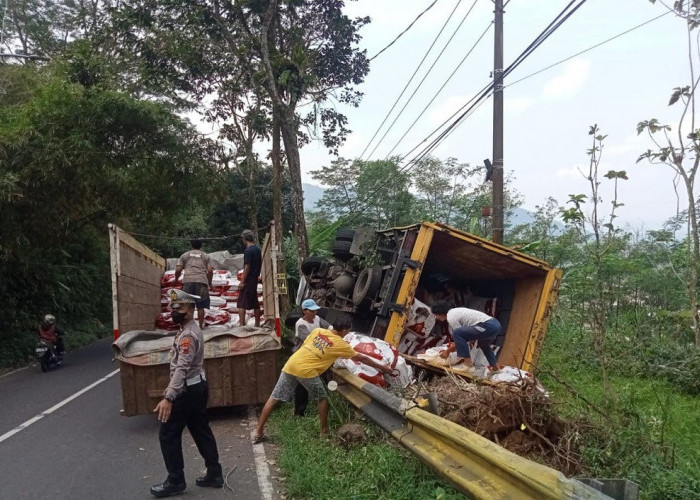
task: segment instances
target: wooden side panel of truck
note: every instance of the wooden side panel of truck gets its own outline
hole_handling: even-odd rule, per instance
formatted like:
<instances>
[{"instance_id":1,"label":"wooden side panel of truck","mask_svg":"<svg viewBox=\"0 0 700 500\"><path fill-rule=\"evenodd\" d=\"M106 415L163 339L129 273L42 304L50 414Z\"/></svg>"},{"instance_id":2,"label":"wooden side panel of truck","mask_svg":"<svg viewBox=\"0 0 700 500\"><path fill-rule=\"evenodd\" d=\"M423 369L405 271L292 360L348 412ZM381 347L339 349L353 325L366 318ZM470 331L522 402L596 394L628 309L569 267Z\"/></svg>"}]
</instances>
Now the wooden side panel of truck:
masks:
<instances>
[{"instance_id":1,"label":"wooden side panel of truck","mask_svg":"<svg viewBox=\"0 0 700 500\"><path fill-rule=\"evenodd\" d=\"M166 260L115 225L110 223L109 227L112 274L114 337L132 330L154 330L156 317L160 311L161 278L166 267ZM216 358L206 358L204 366L209 386L209 407L220 407L265 403L274 386L278 375L278 349ZM120 362L120 373L123 407L120 414L127 416L151 414L169 381L169 364L141 366ZM279 312L275 265L276 254L268 236L263 244L263 262L262 277L264 288L264 315L267 325L279 327Z\"/></svg>"}]
</instances>

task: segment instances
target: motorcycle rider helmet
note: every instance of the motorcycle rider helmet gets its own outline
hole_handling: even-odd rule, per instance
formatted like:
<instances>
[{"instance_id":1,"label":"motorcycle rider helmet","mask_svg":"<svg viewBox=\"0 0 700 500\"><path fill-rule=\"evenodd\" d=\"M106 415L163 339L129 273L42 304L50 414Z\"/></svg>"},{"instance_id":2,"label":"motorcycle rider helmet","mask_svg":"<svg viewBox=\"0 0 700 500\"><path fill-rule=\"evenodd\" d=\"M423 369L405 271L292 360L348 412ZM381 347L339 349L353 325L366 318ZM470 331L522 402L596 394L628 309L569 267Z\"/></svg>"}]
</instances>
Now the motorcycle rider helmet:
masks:
<instances>
[{"instance_id":1,"label":"motorcycle rider helmet","mask_svg":"<svg viewBox=\"0 0 700 500\"><path fill-rule=\"evenodd\" d=\"M56 319L54 315L50 314L46 314L44 317L43 322L47 324L51 324L52 325L56 323Z\"/></svg>"}]
</instances>

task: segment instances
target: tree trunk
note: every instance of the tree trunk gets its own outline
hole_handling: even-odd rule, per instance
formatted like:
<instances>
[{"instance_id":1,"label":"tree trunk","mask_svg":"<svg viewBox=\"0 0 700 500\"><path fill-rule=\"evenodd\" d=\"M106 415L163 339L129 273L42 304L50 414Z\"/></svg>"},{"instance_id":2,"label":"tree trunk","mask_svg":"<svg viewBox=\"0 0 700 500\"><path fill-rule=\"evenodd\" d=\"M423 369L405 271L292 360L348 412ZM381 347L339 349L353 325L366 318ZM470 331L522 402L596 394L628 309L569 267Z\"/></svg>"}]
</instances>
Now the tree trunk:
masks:
<instances>
[{"instance_id":1,"label":"tree trunk","mask_svg":"<svg viewBox=\"0 0 700 500\"><path fill-rule=\"evenodd\" d=\"M256 162L251 153L252 151L252 147L248 151L248 157L246 161L248 169L247 173L248 175L248 212L250 227L254 234L256 241L259 241L258 228L258 209L256 187L256 181L257 173Z\"/></svg>"},{"instance_id":2,"label":"tree trunk","mask_svg":"<svg viewBox=\"0 0 700 500\"><path fill-rule=\"evenodd\" d=\"M275 43L273 32L270 28L273 20L277 13L278 4L277 0L271 0L263 20L260 39L262 60L266 73L267 78L265 84L274 108L278 114L281 133L285 148L287 163L289 168L292 185L292 201L294 213L294 229L297 247L298 266L308 256L309 250L303 205L303 193L301 179L301 169L297 134L298 130L295 112L296 101L291 97L290 104L286 104L278 87L278 83L273 70L270 54L270 49Z\"/></svg>"},{"instance_id":3,"label":"tree trunk","mask_svg":"<svg viewBox=\"0 0 700 500\"><path fill-rule=\"evenodd\" d=\"M281 133L285 148L286 155L292 186L292 202L294 213L294 230L297 246L297 253L299 266L307 256L308 258L309 250L303 204L303 194L301 174L300 158L297 137L297 129L295 116L293 111L283 108L280 113L280 125Z\"/></svg>"},{"instance_id":4,"label":"tree trunk","mask_svg":"<svg viewBox=\"0 0 700 500\"><path fill-rule=\"evenodd\" d=\"M689 242L689 270L687 288L688 286L690 312L692 316L692 326L694 333L695 343L696 347L700 347L700 314L698 302L698 271L700 267L700 237L698 234L698 226L696 206L694 195L693 183L694 177L691 177L686 183L689 206L688 206Z\"/></svg>"},{"instance_id":5,"label":"tree trunk","mask_svg":"<svg viewBox=\"0 0 700 500\"><path fill-rule=\"evenodd\" d=\"M275 222L276 240L280 245L283 240L284 230L282 216L282 190L283 168L280 156L280 126L278 112L273 108L273 120L272 143L271 159L273 167L273 218Z\"/></svg>"},{"instance_id":6,"label":"tree trunk","mask_svg":"<svg viewBox=\"0 0 700 500\"><path fill-rule=\"evenodd\" d=\"M278 264L277 271L279 276L286 276L286 263L283 250L284 240L284 232L282 214L282 194L283 166L281 161L280 138L280 122L278 113L273 107L272 153L271 151L271 159L273 167L273 218L275 222L275 240L277 244L278 252ZM280 316L285 317L290 308L290 295L280 293L279 299L280 311ZM287 285L286 278L285 285Z\"/></svg>"}]
</instances>

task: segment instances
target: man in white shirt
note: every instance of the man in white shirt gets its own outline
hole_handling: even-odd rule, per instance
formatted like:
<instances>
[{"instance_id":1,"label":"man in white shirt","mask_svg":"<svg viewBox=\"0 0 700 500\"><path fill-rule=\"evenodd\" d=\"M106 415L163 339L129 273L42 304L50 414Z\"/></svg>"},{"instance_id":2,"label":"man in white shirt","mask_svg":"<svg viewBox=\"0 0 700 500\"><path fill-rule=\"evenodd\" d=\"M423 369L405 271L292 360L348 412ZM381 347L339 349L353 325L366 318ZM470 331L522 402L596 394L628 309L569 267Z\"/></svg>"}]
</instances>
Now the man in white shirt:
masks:
<instances>
[{"instance_id":1,"label":"man in white shirt","mask_svg":"<svg viewBox=\"0 0 700 500\"><path fill-rule=\"evenodd\" d=\"M330 324L318 316L317 312L321 307L312 299L307 299L302 302L302 317L295 323L295 343L292 351L296 352L300 347L312 331L318 328L330 329ZM295 391L294 408L294 415L304 417L308 403L308 392L302 384L298 384Z\"/></svg>"},{"instance_id":2,"label":"man in white shirt","mask_svg":"<svg viewBox=\"0 0 700 500\"><path fill-rule=\"evenodd\" d=\"M447 322L455 342L440 354L442 358L447 358L450 352L457 351L457 355L460 360L453 368L461 369L474 367L470 355L469 342L475 340L485 355L492 369L497 369L497 362L495 354L491 348L491 344L501 332L502 328L500 322L496 319L483 312L463 307L451 308L446 302L437 302L432 307L432 312L438 321Z\"/></svg>"}]
</instances>

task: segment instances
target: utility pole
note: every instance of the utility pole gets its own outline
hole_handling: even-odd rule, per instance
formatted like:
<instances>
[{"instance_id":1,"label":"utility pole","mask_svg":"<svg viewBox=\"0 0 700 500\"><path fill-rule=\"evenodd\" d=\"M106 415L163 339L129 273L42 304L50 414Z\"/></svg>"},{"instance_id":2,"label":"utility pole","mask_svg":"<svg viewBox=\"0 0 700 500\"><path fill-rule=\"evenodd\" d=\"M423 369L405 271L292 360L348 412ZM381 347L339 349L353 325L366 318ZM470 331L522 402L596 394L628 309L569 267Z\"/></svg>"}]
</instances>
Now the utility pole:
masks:
<instances>
[{"instance_id":1,"label":"utility pole","mask_svg":"<svg viewBox=\"0 0 700 500\"><path fill-rule=\"evenodd\" d=\"M504 0L494 0L495 10L494 67L493 75L494 81L493 132L493 162L492 185L492 202L493 206L492 219L492 240L496 243L503 244L504 224L503 177L503 128L504 124L503 117L503 24Z\"/></svg>"}]
</instances>

